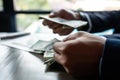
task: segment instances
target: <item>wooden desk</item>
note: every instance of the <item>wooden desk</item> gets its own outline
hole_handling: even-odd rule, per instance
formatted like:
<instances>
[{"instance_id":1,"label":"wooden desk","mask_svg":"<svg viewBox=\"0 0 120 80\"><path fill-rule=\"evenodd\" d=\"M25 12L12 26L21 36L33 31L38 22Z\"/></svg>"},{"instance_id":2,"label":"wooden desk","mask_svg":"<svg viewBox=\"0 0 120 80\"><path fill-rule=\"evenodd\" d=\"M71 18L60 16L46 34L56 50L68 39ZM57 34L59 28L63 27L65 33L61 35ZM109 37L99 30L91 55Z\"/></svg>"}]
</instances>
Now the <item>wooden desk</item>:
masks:
<instances>
[{"instance_id":1,"label":"wooden desk","mask_svg":"<svg viewBox=\"0 0 120 80\"><path fill-rule=\"evenodd\" d=\"M30 53L17 49L1 45L0 46L0 80L75 80L75 79L66 73L66 72L58 70L59 71L55 70L57 71L48 71L50 70L46 71L47 66L46 68L46 66L41 59Z\"/></svg>"}]
</instances>

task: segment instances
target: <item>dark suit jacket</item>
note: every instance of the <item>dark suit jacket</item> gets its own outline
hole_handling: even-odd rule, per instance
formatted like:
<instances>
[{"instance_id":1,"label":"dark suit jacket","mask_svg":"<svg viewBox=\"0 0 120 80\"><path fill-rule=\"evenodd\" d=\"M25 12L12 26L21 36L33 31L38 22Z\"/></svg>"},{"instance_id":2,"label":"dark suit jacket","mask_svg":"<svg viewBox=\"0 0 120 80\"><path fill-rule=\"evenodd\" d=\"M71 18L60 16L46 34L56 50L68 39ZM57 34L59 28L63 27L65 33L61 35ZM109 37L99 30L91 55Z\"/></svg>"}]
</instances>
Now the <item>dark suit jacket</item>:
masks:
<instances>
[{"instance_id":1,"label":"dark suit jacket","mask_svg":"<svg viewBox=\"0 0 120 80\"><path fill-rule=\"evenodd\" d=\"M120 33L120 11L106 11L102 12L103 11L99 12L84 12L87 13L87 14L90 18L92 24L92 28L91 32L95 32L102 31L107 29L114 28L115 30L114 34L115 33Z\"/></svg>"},{"instance_id":2,"label":"dark suit jacket","mask_svg":"<svg viewBox=\"0 0 120 80\"><path fill-rule=\"evenodd\" d=\"M118 78L117 80L120 80L120 33L119 35L120 31L120 11L107 11L103 12L84 12L89 16L92 23L92 28L91 32L101 31L106 29L113 28L115 29L115 32L113 33L117 33L119 34L109 35L106 36L107 38L106 42L102 56L100 66L100 74L101 80L116 80L116 78Z\"/></svg>"}]
</instances>

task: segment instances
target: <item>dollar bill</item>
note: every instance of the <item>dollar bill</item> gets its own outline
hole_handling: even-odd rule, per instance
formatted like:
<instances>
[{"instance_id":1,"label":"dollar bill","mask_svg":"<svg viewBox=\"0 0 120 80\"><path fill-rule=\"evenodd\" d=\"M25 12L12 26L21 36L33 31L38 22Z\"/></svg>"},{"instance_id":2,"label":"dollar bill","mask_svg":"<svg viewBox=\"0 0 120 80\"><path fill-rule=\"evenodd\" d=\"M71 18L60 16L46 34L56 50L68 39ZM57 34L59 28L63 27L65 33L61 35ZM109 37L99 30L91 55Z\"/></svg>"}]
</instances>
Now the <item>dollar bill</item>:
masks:
<instances>
[{"instance_id":1,"label":"dollar bill","mask_svg":"<svg viewBox=\"0 0 120 80\"><path fill-rule=\"evenodd\" d=\"M55 62L54 56L55 52L52 50L48 51L46 51L43 56L45 61L44 60L44 64L50 65Z\"/></svg>"},{"instance_id":2,"label":"dollar bill","mask_svg":"<svg viewBox=\"0 0 120 80\"><path fill-rule=\"evenodd\" d=\"M52 50L46 50L43 56L45 60L50 60L48 59L54 58L54 56L55 52Z\"/></svg>"},{"instance_id":3,"label":"dollar bill","mask_svg":"<svg viewBox=\"0 0 120 80\"><path fill-rule=\"evenodd\" d=\"M86 21L78 20L68 20L58 17L52 18L45 16L40 16L40 19L45 19L56 23L61 24L65 27L64 28L66 27L69 28L67 27L71 28L69 27L75 28L82 27L88 23Z\"/></svg>"},{"instance_id":4,"label":"dollar bill","mask_svg":"<svg viewBox=\"0 0 120 80\"><path fill-rule=\"evenodd\" d=\"M42 53L46 51L46 50L50 50L54 47L53 46L54 43L59 41L59 40L55 38L49 41L39 40L29 48L33 49L32 50L41 52Z\"/></svg>"},{"instance_id":5,"label":"dollar bill","mask_svg":"<svg viewBox=\"0 0 120 80\"><path fill-rule=\"evenodd\" d=\"M53 48L53 44L56 42L61 41L55 38L49 41L39 40L34 44L31 46L31 49L38 53L41 53L43 55L44 61L45 64L50 65L54 62L55 62L54 57L55 52L54 52Z\"/></svg>"}]
</instances>

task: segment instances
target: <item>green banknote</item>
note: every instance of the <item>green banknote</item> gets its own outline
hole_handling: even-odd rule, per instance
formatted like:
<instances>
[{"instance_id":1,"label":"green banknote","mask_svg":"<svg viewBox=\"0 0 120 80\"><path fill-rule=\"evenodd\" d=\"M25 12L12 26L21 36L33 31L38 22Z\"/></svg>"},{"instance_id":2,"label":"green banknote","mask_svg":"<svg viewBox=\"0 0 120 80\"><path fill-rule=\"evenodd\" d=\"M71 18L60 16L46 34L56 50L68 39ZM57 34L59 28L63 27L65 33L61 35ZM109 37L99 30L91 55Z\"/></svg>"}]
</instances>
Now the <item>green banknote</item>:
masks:
<instances>
[{"instance_id":1,"label":"green banknote","mask_svg":"<svg viewBox=\"0 0 120 80\"><path fill-rule=\"evenodd\" d=\"M53 45L56 41L57 42L61 41L55 38L49 41L39 40L34 44L31 46L31 49L38 53L42 54L44 59L44 63L48 65L51 65L54 61L55 63L54 56L55 53L53 49Z\"/></svg>"}]
</instances>

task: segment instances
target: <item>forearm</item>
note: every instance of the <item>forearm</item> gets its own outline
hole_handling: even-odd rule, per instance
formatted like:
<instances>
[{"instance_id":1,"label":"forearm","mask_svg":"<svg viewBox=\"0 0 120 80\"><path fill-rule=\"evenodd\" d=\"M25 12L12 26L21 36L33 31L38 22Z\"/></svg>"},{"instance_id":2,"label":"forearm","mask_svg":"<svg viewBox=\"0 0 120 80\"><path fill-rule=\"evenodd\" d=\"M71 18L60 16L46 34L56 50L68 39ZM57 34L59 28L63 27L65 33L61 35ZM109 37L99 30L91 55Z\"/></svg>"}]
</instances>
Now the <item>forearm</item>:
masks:
<instances>
[{"instance_id":1,"label":"forearm","mask_svg":"<svg viewBox=\"0 0 120 80\"><path fill-rule=\"evenodd\" d=\"M113 78L113 79L117 78L120 79L119 76L119 74L118 74L120 71L120 50L119 52L120 48L120 40L118 39L113 39L115 38L110 39L108 38L106 42L106 43L103 54L101 58L100 69L100 76L102 80L107 80Z\"/></svg>"},{"instance_id":2,"label":"forearm","mask_svg":"<svg viewBox=\"0 0 120 80\"><path fill-rule=\"evenodd\" d=\"M112 28L114 27L115 29L115 27L120 25L120 21L119 23L120 19L120 11L102 11L100 12L80 12L81 19L85 21L88 21L88 24L86 29L84 30L88 30L90 32L96 32L101 31Z\"/></svg>"}]
</instances>

